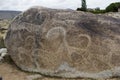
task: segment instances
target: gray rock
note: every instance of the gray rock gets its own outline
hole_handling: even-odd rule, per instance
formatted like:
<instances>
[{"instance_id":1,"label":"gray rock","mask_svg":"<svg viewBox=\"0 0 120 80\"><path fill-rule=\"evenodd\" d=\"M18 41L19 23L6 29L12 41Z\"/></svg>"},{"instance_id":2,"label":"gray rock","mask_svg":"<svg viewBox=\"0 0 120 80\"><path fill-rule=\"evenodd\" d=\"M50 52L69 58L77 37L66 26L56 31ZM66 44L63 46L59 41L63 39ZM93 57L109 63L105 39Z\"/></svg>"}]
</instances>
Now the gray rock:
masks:
<instances>
[{"instance_id":1,"label":"gray rock","mask_svg":"<svg viewBox=\"0 0 120 80\"><path fill-rule=\"evenodd\" d=\"M120 12L108 12L110 13L106 13L105 15L110 16L114 18L119 18L120 20Z\"/></svg>"},{"instance_id":2,"label":"gray rock","mask_svg":"<svg viewBox=\"0 0 120 80\"><path fill-rule=\"evenodd\" d=\"M62 10L52 9L40 7L34 7L30 9L17 16L10 25L8 29L7 35L5 41L6 46L8 50L8 52L15 63L18 67L25 71L34 72L40 73L45 75L69 78L79 78L77 77L84 78L108 78L118 76L120 76L120 19L115 18L108 16L101 15L97 15L90 13L81 12L69 10Z\"/></svg>"}]
</instances>

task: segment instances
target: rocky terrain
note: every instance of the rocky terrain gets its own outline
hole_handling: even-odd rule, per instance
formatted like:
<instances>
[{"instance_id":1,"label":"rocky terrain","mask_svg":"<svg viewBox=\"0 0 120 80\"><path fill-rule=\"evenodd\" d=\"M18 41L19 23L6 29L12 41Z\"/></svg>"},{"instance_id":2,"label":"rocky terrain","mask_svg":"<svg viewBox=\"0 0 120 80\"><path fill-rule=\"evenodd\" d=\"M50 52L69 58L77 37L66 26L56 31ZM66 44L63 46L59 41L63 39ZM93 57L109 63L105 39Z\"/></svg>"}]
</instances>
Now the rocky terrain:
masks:
<instances>
[{"instance_id":1,"label":"rocky terrain","mask_svg":"<svg viewBox=\"0 0 120 80\"><path fill-rule=\"evenodd\" d=\"M110 16L116 18L120 18L120 12L108 12L110 13L106 13L105 15Z\"/></svg>"},{"instance_id":2,"label":"rocky terrain","mask_svg":"<svg viewBox=\"0 0 120 80\"><path fill-rule=\"evenodd\" d=\"M0 63L0 76L2 76L3 80L28 80L29 76L34 75L35 75L34 73L30 73L22 71L18 66L18 64L16 67L15 63L16 65L16 62L11 60L10 56L6 56L4 60ZM69 79L61 78L46 76L44 76L38 79L33 79L36 80L120 80L119 78L105 79L86 79L88 78L84 79L79 79L81 78L73 79ZM8 24L12 21L6 20L1 20L0 27L1 25L1 29L7 29ZM111 13L106 15L111 16L113 17L117 15L116 14L119 16L120 16L119 13L115 13L115 14L113 13ZM44 19L42 19L47 17L45 16L40 12L41 15L43 15L43 17L38 17L38 19L40 19L44 21ZM0 35L2 36L1 37L5 36L6 32L6 30L4 30L0 31L4 33ZM86 37L85 38L83 34L82 38L81 36L80 39L85 39L85 41L88 41ZM24 15L24 17L29 14L26 12ZM58 35L62 36L61 34L57 33L58 34L54 36L56 36L55 39L57 36ZM58 23L54 25L59 25L57 26L61 25L61 23ZM28 19L29 21L29 18L33 18L31 15L33 14L28 15L31 16L32 17L28 17ZM79 47L83 47L84 49L85 45L83 45ZM24 22L28 21L24 19L22 19L26 21L22 21ZM36 22L38 21L35 21L35 25L36 27L36 23L38 25ZM34 23L32 20L31 19L30 24L31 22ZM39 22L38 23L39 23L43 24L42 23L41 21ZM84 15L85 13L80 12ZM31 41L32 41L30 37L29 39ZM57 42L55 45L51 44L54 46L57 44ZM92 15L93 18L93 14L91 14L89 15ZM22 27L24 26L22 23ZM119 18L117 17L116 17L114 18ZM118 25L120 24L118 23L117 23ZM87 13L86 14L88 14L90 13ZM72 24L71 21L70 23ZM59 31L61 30L60 28ZM110 17L109 19L111 19ZM27 25L29 25L28 23ZM16 29L15 27L14 29ZM26 34L25 32L24 34ZM75 35L77 35L76 33ZM98 44L97 42L96 44ZM114 25L114 22L113 23ZM2 24L3 23L5 24ZM32 24L31 25L32 27ZM98 41L99 43L99 40ZM29 48L29 45L28 46Z\"/></svg>"}]
</instances>

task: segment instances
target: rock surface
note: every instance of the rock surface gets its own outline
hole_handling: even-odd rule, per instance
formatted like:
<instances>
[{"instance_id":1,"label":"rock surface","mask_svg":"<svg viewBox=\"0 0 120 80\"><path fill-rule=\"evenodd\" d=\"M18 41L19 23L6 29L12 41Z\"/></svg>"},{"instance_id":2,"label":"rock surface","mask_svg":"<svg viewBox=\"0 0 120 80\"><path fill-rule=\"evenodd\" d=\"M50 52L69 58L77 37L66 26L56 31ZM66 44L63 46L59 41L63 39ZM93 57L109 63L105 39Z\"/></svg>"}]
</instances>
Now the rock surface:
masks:
<instances>
[{"instance_id":1,"label":"rock surface","mask_svg":"<svg viewBox=\"0 0 120 80\"><path fill-rule=\"evenodd\" d=\"M106 13L105 15L110 16L115 18L119 18L120 20L120 12L108 12L110 13Z\"/></svg>"},{"instance_id":2,"label":"rock surface","mask_svg":"<svg viewBox=\"0 0 120 80\"><path fill-rule=\"evenodd\" d=\"M100 15L96 15L89 13L80 12L69 10L59 10L40 7L34 7L30 9L17 16L10 25L8 29L7 35L5 41L6 46L8 50L8 52L15 63L18 67L25 71L34 72L40 73L45 75L61 77L70 78L75 78L79 77L86 78L108 78L113 77L120 76L120 19L114 18L108 16Z\"/></svg>"}]
</instances>

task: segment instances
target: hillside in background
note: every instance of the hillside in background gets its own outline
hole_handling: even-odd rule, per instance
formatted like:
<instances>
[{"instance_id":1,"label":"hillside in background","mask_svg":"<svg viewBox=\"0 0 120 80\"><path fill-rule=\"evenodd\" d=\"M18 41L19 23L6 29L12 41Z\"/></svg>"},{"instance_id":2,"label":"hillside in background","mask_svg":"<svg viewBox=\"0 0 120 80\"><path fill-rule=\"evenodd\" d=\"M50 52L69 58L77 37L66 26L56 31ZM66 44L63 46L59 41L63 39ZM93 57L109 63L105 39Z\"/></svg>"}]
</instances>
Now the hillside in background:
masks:
<instances>
[{"instance_id":1,"label":"hillside in background","mask_svg":"<svg viewBox=\"0 0 120 80\"><path fill-rule=\"evenodd\" d=\"M22 12L20 11L9 11L5 10L7 11L0 10L0 19L12 19L17 15L20 13Z\"/></svg>"}]
</instances>

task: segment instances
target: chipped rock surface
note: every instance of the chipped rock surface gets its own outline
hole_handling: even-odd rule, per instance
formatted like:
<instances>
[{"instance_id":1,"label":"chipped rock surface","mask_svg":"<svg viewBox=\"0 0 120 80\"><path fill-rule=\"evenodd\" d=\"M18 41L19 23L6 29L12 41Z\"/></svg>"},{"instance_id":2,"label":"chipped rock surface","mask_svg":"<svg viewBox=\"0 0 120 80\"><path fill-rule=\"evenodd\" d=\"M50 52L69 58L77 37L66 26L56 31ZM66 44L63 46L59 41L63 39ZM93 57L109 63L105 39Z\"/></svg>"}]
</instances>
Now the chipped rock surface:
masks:
<instances>
[{"instance_id":1,"label":"chipped rock surface","mask_svg":"<svg viewBox=\"0 0 120 80\"><path fill-rule=\"evenodd\" d=\"M85 78L108 78L118 76L120 76L120 19L102 15L97 15L90 13L79 12L70 10L62 10L52 9L40 7L34 7L22 13L15 18L10 25L8 29L7 35L5 39L5 43L8 50L8 52L15 63L18 67L25 71L34 72L40 73L45 75L52 76L70 78L76 78L80 77Z\"/></svg>"}]
</instances>

